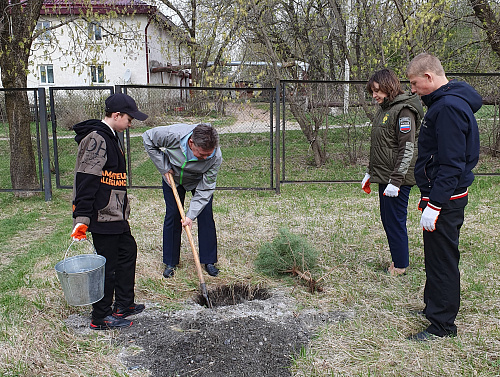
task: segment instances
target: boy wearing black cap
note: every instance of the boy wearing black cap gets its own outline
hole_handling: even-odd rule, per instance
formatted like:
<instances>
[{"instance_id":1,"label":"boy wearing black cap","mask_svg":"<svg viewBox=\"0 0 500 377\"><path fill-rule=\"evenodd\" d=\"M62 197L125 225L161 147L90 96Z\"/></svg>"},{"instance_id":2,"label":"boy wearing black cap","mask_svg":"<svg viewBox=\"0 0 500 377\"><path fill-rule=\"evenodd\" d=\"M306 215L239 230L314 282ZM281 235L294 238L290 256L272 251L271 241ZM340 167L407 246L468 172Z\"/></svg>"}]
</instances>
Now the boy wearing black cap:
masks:
<instances>
[{"instance_id":1,"label":"boy wearing black cap","mask_svg":"<svg viewBox=\"0 0 500 377\"><path fill-rule=\"evenodd\" d=\"M126 186L127 177L125 157L117 133L122 132L130 126L132 119L145 120L148 116L138 110L136 103L130 96L117 92L106 99L105 119L101 120L92 119L76 124L73 128L76 133L75 139L78 145L73 191L73 211L74 227L71 237L76 240L85 239L87 230L91 232L94 245L98 254L106 257L105 272L104 297L93 305L91 328L97 330L128 327L133 323L125 317L142 312L146 306L134 303L134 293L137 246L135 240L130 231L128 220L130 210ZM113 306L113 295L115 300Z\"/></svg>"}]
</instances>

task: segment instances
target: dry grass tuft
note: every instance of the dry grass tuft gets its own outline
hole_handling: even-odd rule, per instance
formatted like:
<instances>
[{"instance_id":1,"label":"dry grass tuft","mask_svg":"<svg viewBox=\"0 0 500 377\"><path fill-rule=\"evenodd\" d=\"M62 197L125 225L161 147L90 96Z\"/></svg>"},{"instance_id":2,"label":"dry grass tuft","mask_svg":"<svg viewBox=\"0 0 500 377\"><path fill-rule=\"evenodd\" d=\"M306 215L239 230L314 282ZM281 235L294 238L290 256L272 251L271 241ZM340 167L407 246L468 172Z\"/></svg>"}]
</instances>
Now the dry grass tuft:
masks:
<instances>
[{"instance_id":1,"label":"dry grass tuft","mask_svg":"<svg viewBox=\"0 0 500 377\"><path fill-rule=\"evenodd\" d=\"M44 313L38 312L24 313L23 318L9 327L9 331L0 348L0 370L12 370L16 366L22 371L22 375L27 377L52 376L56 377L89 375L110 376L114 370L123 370L124 368L115 357L112 340L116 333L111 332L98 336L91 336L84 339L67 331L63 322L64 312L54 316L54 312ZM53 300L51 304L57 303ZM3 375L12 375L8 373Z\"/></svg>"}]
</instances>

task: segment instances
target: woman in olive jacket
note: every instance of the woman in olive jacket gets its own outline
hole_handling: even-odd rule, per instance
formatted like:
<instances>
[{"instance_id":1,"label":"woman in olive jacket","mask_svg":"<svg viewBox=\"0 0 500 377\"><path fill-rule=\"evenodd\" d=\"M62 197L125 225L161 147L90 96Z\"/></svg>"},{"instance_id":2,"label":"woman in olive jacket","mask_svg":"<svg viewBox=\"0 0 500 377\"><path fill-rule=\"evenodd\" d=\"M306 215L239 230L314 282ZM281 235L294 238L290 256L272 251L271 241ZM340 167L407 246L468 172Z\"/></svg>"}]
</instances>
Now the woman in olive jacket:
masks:
<instances>
[{"instance_id":1,"label":"woman in olive jacket","mask_svg":"<svg viewBox=\"0 0 500 377\"><path fill-rule=\"evenodd\" d=\"M392 275L403 275L409 264L409 257L408 238L406 225L408 200L411 187L415 182L413 171L417 154L417 138L421 120L424 114L419 95L404 93L398 78L391 70L383 69L374 73L367 83L366 89L380 106L372 123L369 167L362 182L362 187L365 192L370 193L370 183L379 183L380 212L382 223L387 236L392 259L388 272Z\"/></svg>"}]
</instances>

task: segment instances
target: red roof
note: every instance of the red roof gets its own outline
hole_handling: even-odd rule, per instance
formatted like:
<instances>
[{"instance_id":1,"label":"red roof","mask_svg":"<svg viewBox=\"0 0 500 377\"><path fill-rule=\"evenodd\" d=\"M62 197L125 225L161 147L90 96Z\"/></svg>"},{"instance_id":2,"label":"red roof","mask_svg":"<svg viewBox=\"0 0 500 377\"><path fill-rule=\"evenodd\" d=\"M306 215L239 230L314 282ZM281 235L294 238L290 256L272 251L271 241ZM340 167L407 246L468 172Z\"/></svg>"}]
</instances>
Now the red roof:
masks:
<instances>
[{"instance_id":1,"label":"red roof","mask_svg":"<svg viewBox=\"0 0 500 377\"><path fill-rule=\"evenodd\" d=\"M78 15L90 11L95 14L106 14L112 11L114 11L120 14L152 14L156 13L157 9L155 6L151 6L139 0L45 0L40 13L42 15Z\"/></svg>"}]
</instances>

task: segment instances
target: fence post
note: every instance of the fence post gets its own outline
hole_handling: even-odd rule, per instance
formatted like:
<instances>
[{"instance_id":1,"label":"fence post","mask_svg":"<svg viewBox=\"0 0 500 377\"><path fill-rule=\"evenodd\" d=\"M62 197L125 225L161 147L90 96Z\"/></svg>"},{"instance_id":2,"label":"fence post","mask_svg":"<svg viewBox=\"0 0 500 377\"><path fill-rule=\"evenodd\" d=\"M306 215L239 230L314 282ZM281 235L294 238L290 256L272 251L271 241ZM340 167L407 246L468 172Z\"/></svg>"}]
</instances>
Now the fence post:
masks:
<instances>
[{"instance_id":1,"label":"fence post","mask_svg":"<svg viewBox=\"0 0 500 377\"><path fill-rule=\"evenodd\" d=\"M39 117L40 121L41 141L43 168L43 185L45 196L45 201L50 201L52 198L51 175L50 164L50 152L48 134L47 109L46 104L46 95L45 88L42 87L37 89L38 93L39 105Z\"/></svg>"},{"instance_id":2,"label":"fence post","mask_svg":"<svg viewBox=\"0 0 500 377\"><path fill-rule=\"evenodd\" d=\"M275 115L276 131L275 137L276 137L275 143L276 147L275 172L276 186L275 191L276 189L276 194L280 194L280 181L281 177L280 168L280 108L281 100L280 102L281 86L281 82L278 78L276 81L276 90L275 88L276 95L276 99L275 103L276 109Z\"/></svg>"},{"instance_id":3,"label":"fence post","mask_svg":"<svg viewBox=\"0 0 500 377\"><path fill-rule=\"evenodd\" d=\"M274 135L275 113L274 109L275 97L275 93L269 90L269 95L270 117L270 128L269 137L270 155L269 153L270 161L269 169L270 177L270 189L274 188Z\"/></svg>"},{"instance_id":4,"label":"fence post","mask_svg":"<svg viewBox=\"0 0 500 377\"><path fill-rule=\"evenodd\" d=\"M130 140L130 131L128 127L124 132L117 132L117 136L120 142L122 149L125 154L127 169L127 186L130 187L132 186L132 168L131 163ZM127 88L120 85L115 85L115 91L110 94L118 93L122 93L127 94Z\"/></svg>"}]
</instances>

